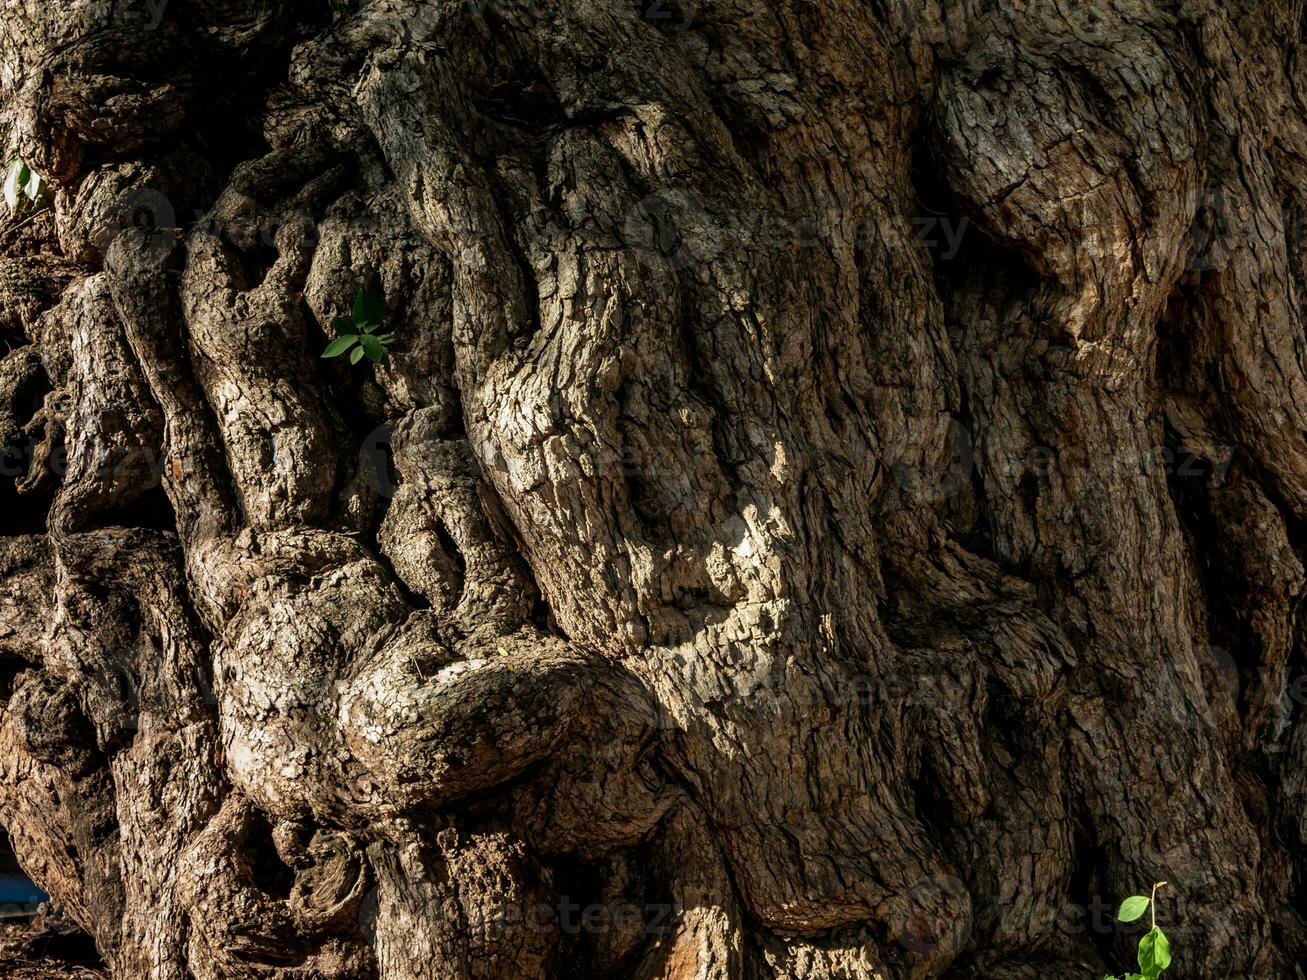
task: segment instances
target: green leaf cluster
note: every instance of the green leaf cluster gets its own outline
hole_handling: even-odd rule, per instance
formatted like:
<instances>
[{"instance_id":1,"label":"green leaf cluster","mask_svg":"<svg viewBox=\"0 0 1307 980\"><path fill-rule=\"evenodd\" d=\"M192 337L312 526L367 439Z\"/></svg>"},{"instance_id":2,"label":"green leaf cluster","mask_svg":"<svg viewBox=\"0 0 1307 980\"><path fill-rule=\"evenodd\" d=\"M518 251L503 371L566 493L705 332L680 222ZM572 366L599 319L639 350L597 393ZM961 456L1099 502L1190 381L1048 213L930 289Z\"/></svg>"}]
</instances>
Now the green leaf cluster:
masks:
<instances>
[{"instance_id":1,"label":"green leaf cluster","mask_svg":"<svg viewBox=\"0 0 1307 980\"><path fill-rule=\"evenodd\" d=\"M1133 922L1140 918L1146 911L1153 910L1150 930L1139 941L1137 955L1139 971L1126 974L1121 980L1156 980L1171 963L1171 954L1168 940L1155 921L1155 892L1166 882L1160 882L1153 887L1152 896L1131 896L1121 903L1117 916L1119 922ZM1117 980L1107 976L1104 980Z\"/></svg>"},{"instance_id":2,"label":"green leaf cluster","mask_svg":"<svg viewBox=\"0 0 1307 980\"><path fill-rule=\"evenodd\" d=\"M350 364L357 364L364 356L376 363L384 363L388 358L388 348L394 341L394 334L377 332L387 312L382 294L374 290L359 290L355 296L351 317L338 316L331 323L337 335L321 355L325 358L333 358L349 352Z\"/></svg>"},{"instance_id":3,"label":"green leaf cluster","mask_svg":"<svg viewBox=\"0 0 1307 980\"><path fill-rule=\"evenodd\" d=\"M30 202L35 203L48 193L49 188L44 179L27 165L23 160L15 156L10 160L4 185L4 198L10 212L15 213Z\"/></svg>"}]
</instances>

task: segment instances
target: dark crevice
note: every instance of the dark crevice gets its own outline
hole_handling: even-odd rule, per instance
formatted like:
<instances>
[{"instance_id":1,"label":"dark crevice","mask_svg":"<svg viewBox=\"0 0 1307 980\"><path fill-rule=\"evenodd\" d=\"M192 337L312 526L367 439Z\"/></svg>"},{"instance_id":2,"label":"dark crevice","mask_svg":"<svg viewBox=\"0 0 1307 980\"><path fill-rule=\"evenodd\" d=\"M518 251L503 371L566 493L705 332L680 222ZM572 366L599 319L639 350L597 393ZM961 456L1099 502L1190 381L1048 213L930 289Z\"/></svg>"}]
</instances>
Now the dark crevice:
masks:
<instances>
[{"instance_id":1,"label":"dark crevice","mask_svg":"<svg viewBox=\"0 0 1307 980\"><path fill-rule=\"evenodd\" d=\"M250 238L239 242L233 242L228 254L234 257L234 283L236 288L242 291L254 289L261 285L279 257L278 249L262 234L256 234Z\"/></svg>"},{"instance_id":2,"label":"dark crevice","mask_svg":"<svg viewBox=\"0 0 1307 980\"><path fill-rule=\"evenodd\" d=\"M721 502L726 514L733 514L739 511L738 497L747 496L747 486L737 470L742 458L733 448L736 442L731 427L732 414L728 405L711 381L710 366L713 352L701 345L695 331L696 320L691 289L681 282L679 275L676 288L680 306L678 319L685 369L686 387L703 402L710 412L709 427L716 464L729 489L727 497Z\"/></svg>"},{"instance_id":3,"label":"dark crevice","mask_svg":"<svg viewBox=\"0 0 1307 980\"><path fill-rule=\"evenodd\" d=\"M632 976L643 966L648 970L652 958L674 930L677 910L661 875L644 873L654 863L653 844L646 841L615 861L585 859L575 855L559 856L546 864L554 892L552 911L560 932L562 951L558 976L564 980L617 980Z\"/></svg>"},{"instance_id":4,"label":"dark crevice","mask_svg":"<svg viewBox=\"0 0 1307 980\"><path fill-rule=\"evenodd\" d=\"M434 525L434 531L446 556L452 561L458 570L459 580L455 589L461 593L463 586L463 580L466 574L466 562L461 550L442 522L436 521Z\"/></svg>"},{"instance_id":5,"label":"dark crevice","mask_svg":"<svg viewBox=\"0 0 1307 980\"><path fill-rule=\"evenodd\" d=\"M85 517L78 525L78 531L90 531L116 527L123 527L175 532L177 525L175 513L170 500L159 481L135 495L128 503L107 508Z\"/></svg>"},{"instance_id":6,"label":"dark crevice","mask_svg":"<svg viewBox=\"0 0 1307 980\"><path fill-rule=\"evenodd\" d=\"M1252 459L1241 455L1236 461L1233 446L1219 459L1209 459L1204 451L1187 446L1182 435L1165 422L1162 427L1168 493L1203 591L1203 606L1206 610L1207 646L1200 660L1205 690L1215 710L1231 699L1237 707L1241 727L1247 727L1264 673L1263 640L1248 614L1256 602L1238 571L1244 562L1239 543L1230 536L1238 532L1227 526L1231 518L1222 515L1218 495L1242 492L1228 485L1231 480L1253 481L1274 499L1272 488ZM1194 387L1203 373L1191 348L1192 331L1184 328L1188 311L1193 309L1183 288L1174 293L1158 326L1158 362L1162 385L1181 383ZM1271 761L1264 752L1240 753L1241 765L1262 779L1269 779ZM1280 719L1271 718L1258 735L1276 743L1280 736ZM1176 394L1183 399L1188 395L1181 388Z\"/></svg>"},{"instance_id":7,"label":"dark crevice","mask_svg":"<svg viewBox=\"0 0 1307 980\"><path fill-rule=\"evenodd\" d=\"M36 662L9 656L8 649L5 655L0 657L0 704L7 704L16 687L18 679L23 672L35 666ZM27 651L22 651L19 657L27 655Z\"/></svg>"},{"instance_id":8,"label":"dark crevice","mask_svg":"<svg viewBox=\"0 0 1307 980\"><path fill-rule=\"evenodd\" d=\"M930 255L937 292L945 308L946 320L953 326L967 323L958 315L988 309L997 314L1007 308L1012 297L1028 297L1041 285L1041 277L1031 266L1027 257L991 236L984 219L972 202L958 195L946 181L947 167L932 146L930 129L922 129L913 141L910 179L919 223L914 229L914 243Z\"/></svg>"},{"instance_id":9,"label":"dark crevice","mask_svg":"<svg viewBox=\"0 0 1307 980\"><path fill-rule=\"evenodd\" d=\"M943 166L935 159L924 131L914 144L911 176L918 216L926 242L916 242L929 254L935 289L943 308L945 326L959 366L983 355L976 347L993 348L1002 338L1003 324L1021 298L1033 295L1039 286L1039 278L1024 257L989 236L974 209L947 186ZM989 407L977 402L966 370L959 373L960 404L955 411L955 422L966 438L969 455L956 488L946 496L945 516L961 543L974 554L1002 562L996 535L994 489L987 480L986 462L981 453ZM1014 487L1026 519L1033 519L1039 496L1039 478L1032 465L1024 465ZM1018 575L1028 575L1027 568L1009 568Z\"/></svg>"},{"instance_id":10,"label":"dark crevice","mask_svg":"<svg viewBox=\"0 0 1307 980\"><path fill-rule=\"evenodd\" d=\"M1068 908L1082 921L1071 921L1068 926L1086 936L1104 959L1110 961L1112 957L1113 908L1104 896L1107 889L1106 869L1109 863L1107 852L1095 842L1088 828L1082 823L1075 831L1070 879L1066 888Z\"/></svg>"},{"instance_id":11,"label":"dark crevice","mask_svg":"<svg viewBox=\"0 0 1307 980\"><path fill-rule=\"evenodd\" d=\"M47 530L47 519L58 487L53 487L32 493L18 493L13 481L6 476L0 478L0 513L4 514L3 535L45 534ZM5 457L6 466L11 463L18 455Z\"/></svg>"},{"instance_id":12,"label":"dark crevice","mask_svg":"<svg viewBox=\"0 0 1307 980\"><path fill-rule=\"evenodd\" d=\"M252 810L249 824L243 842L244 856L249 868L253 884L261 891L272 898L284 900L289 898L295 878L295 872L282 859L272 841L272 827L261 811Z\"/></svg>"},{"instance_id":13,"label":"dark crevice","mask_svg":"<svg viewBox=\"0 0 1307 980\"><path fill-rule=\"evenodd\" d=\"M350 425L342 419L340 429L352 437L349 441L361 447L357 459L352 461L347 456L341 460L342 468L351 476L356 474L378 495L388 501L392 499L402 479L396 466L392 439L394 427L392 422L386 422L373 427L371 419L363 415L347 411L346 417L357 421Z\"/></svg>"}]
</instances>

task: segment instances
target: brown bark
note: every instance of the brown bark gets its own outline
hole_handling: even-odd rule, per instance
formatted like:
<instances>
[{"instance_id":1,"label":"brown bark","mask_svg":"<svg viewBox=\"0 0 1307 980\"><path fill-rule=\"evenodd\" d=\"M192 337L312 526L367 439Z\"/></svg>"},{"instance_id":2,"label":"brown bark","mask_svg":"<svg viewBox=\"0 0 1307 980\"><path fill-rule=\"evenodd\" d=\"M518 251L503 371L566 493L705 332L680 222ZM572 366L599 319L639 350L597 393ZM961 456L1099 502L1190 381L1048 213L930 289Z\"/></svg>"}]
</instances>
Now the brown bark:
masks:
<instances>
[{"instance_id":1,"label":"brown bark","mask_svg":"<svg viewBox=\"0 0 1307 980\"><path fill-rule=\"evenodd\" d=\"M115 976L131 978L760 978L1095 977L1128 964L1135 937L1110 921L1116 901L1161 880L1176 977L1287 976L1307 952L1300 908L1307 862L1303 521L1307 516L1307 351L1302 304L1307 143L1301 4L1139 0L804 2L525 0L303 4L290 0L20 4L0 22L0 119L17 154L53 188L49 213L14 212L0 235L0 433L6 446L0 566L0 816L26 869L91 933ZM321 359L333 321L363 287L383 292L396 345L386 366Z\"/></svg>"}]
</instances>

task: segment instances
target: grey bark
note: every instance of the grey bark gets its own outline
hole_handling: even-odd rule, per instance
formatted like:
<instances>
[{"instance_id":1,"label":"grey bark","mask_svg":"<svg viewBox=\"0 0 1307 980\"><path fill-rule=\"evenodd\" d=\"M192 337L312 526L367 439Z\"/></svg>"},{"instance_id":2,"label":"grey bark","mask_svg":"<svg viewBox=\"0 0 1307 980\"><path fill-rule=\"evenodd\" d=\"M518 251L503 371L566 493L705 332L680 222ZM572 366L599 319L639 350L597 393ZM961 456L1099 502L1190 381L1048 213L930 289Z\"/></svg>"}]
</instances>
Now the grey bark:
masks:
<instances>
[{"instance_id":1,"label":"grey bark","mask_svg":"<svg viewBox=\"0 0 1307 980\"><path fill-rule=\"evenodd\" d=\"M115 975L127 978L966 978L1096 977L1127 965L1136 935L1110 921L1116 902L1165 878L1159 915L1175 945L1174 977L1289 976L1307 952L1302 913L1307 856L1307 659L1299 623L1307 494L1307 358L1302 301L1307 144L1301 3L1142 0L789 0L346 2L97 0L12 6L0 22L0 129L54 193L48 213L15 212L0 232L0 433L7 448L0 490L0 816L25 867L91 934ZM362 287L383 292L397 343L386 366L321 360L332 323Z\"/></svg>"}]
</instances>

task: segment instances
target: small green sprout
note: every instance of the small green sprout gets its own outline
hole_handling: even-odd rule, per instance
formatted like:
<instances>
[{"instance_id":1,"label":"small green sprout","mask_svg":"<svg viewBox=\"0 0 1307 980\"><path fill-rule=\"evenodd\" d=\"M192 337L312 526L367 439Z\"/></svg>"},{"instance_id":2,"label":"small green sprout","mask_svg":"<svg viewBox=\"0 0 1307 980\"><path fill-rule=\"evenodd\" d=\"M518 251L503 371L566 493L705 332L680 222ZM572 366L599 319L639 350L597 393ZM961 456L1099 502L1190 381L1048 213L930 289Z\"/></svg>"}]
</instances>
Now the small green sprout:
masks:
<instances>
[{"instance_id":1,"label":"small green sprout","mask_svg":"<svg viewBox=\"0 0 1307 980\"><path fill-rule=\"evenodd\" d=\"M30 203L34 204L48 195L49 188L44 179L17 156L11 156L4 185L4 198L10 212L15 214Z\"/></svg>"},{"instance_id":2,"label":"small green sprout","mask_svg":"<svg viewBox=\"0 0 1307 980\"><path fill-rule=\"evenodd\" d=\"M1132 922L1141 917L1146 910L1151 912L1151 929L1139 941L1137 955L1140 972L1126 974L1121 980L1155 980L1171 963L1169 942L1155 923L1155 898L1157 890L1165 885L1165 881L1154 884L1150 896L1131 896L1121 903L1117 916L1119 922ZM1117 980L1112 977L1105 977L1104 980Z\"/></svg>"},{"instance_id":3,"label":"small green sprout","mask_svg":"<svg viewBox=\"0 0 1307 980\"><path fill-rule=\"evenodd\" d=\"M376 332L387 312L382 294L373 290L359 290L355 297L351 317L338 316L331 322L337 336L323 352L322 357L333 358L350 351L350 364L356 364L365 356L376 363L384 363L388 357L388 348L394 341L394 334Z\"/></svg>"}]
</instances>

